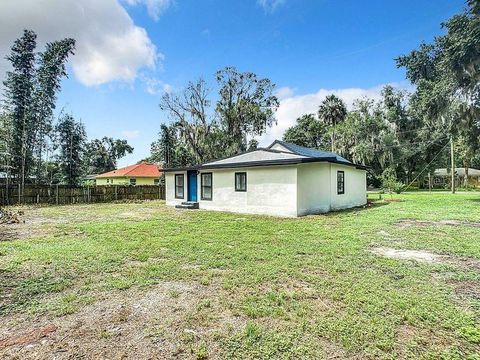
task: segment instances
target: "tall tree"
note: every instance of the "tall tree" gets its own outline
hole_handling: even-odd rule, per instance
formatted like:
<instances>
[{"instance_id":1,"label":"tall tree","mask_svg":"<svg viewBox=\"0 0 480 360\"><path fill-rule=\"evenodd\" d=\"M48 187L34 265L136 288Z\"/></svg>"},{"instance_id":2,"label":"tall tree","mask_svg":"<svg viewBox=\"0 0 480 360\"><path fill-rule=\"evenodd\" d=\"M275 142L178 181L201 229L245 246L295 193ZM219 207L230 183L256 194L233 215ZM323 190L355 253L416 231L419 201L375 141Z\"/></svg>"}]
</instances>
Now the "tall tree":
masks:
<instances>
[{"instance_id":1,"label":"tall tree","mask_svg":"<svg viewBox=\"0 0 480 360\"><path fill-rule=\"evenodd\" d=\"M126 140L115 139L107 137L103 137L102 139L95 139L87 143L85 147L85 158L84 165L86 174L98 174L110 171L116 169L118 160L128 154L133 152L134 148L130 146Z\"/></svg>"},{"instance_id":2,"label":"tall tree","mask_svg":"<svg viewBox=\"0 0 480 360\"><path fill-rule=\"evenodd\" d=\"M328 126L324 123L315 118L315 114L305 114L298 118L295 125L287 129L283 137L284 141L307 147L325 150L330 149L331 146L330 141L331 141L328 130Z\"/></svg>"},{"instance_id":3,"label":"tall tree","mask_svg":"<svg viewBox=\"0 0 480 360\"><path fill-rule=\"evenodd\" d=\"M320 105L318 111L318 116L321 121L327 125L331 126L331 152L335 151L335 135L337 124L342 123L345 119L347 113L347 109L345 103L339 98L333 94L331 94L325 98Z\"/></svg>"},{"instance_id":4,"label":"tall tree","mask_svg":"<svg viewBox=\"0 0 480 360\"><path fill-rule=\"evenodd\" d=\"M13 170L19 182L24 186L25 178L29 171L31 165L32 153L32 146L34 139L35 130L33 118L33 103L32 99L35 85L35 61L36 35L33 31L25 30L22 37L16 40L11 49L11 53L7 56L7 60L11 63L13 70L7 72L6 80L4 81L5 91L5 99L7 111L11 114L13 132L10 145Z\"/></svg>"},{"instance_id":5,"label":"tall tree","mask_svg":"<svg viewBox=\"0 0 480 360\"><path fill-rule=\"evenodd\" d=\"M169 93L165 93L162 97L159 105L161 110L165 111L172 121L174 125L179 131L181 139L187 146L195 158L195 162L203 162L212 158L212 150L210 144L210 137L216 124L209 110L211 102L208 97L210 91L202 78L195 82L190 82L184 90L177 94Z\"/></svg>"},{"instance_id":6,"label":"tall tree","mask_svg":"<svg viewBox=\"0 0 480 360\"><path fill-rule=\"evenodd\" d=\"M8 71L4 82L5 90L5 109L10 115L12 119L12 136L10 140L11 157L14 174L22 186L22 194L26 179L34 167L34 153L36 149L40 160L45 137L51 129L51 120L55 106L56 95L60 89L60 82L62 77L66 76L65 63L69 55L73 53L75 41L71 38L47 44L45 51L37 56L35 52L36 44L36 33L30 30L25 30L21 38L15 41L7 58L12 66L12 71Z\"/></svg>"},{"instance_id":7,"label":"tall tree","mask_svg":"<svg viewBox=\"0 0 480 360\"><path fill-rule=\"evenodd\" d=\"M262 135L266 129L276 123L275 112L279 105L279 101L273 93L275 86L268 78L259 78L255 73L249 72L239 72L235 67L226 67L216 73L216 79L220 87L218 100L216 110L219 118L219 122L227 137L227 155L239 153L246 150L248 145L247 138Z\"/></svg>"},{"instance_id":8,"label":"tall tree","mask_svg":"<svg viewBox=\"0 0 480 360\"><path fill-rule=\"evenodd\" d=\"M47 138L52 129L52 122L53 114L56 104L57 95L60 90L62 78L67 76L66 67L66 61L69 55L73 55L73 51L75 47L75 40L70 38L48 43L44 52L39 54L38 65L36 72L36 86L33 95L33 102L34 106L33 113L36 133L35 136L35 150L37 159L36 170L36 179L39 180L44 175L42 171L42 156L47 144Z\"/></svg>"},{"instance_id":9,"label":"tall tree","mask_svg":"<svg viewBox=\"0 0 480 360\"><path fill-rule=\"evenodd\" d=\"M179 167L186 166L193 163L195 161L192 155L184 145L178 135L178 129L172 125L168 126L162 123L159 135L159 139L151 144L151 155L147 160L159 163L164 167Z\"/></svg>"},{"instance_id":10,"label":"tall tree","mask_svg":"<svg viewBox=\"0 0 480 360\"><path fill-rule=\"evenodd\" d=\"M82 175L82 160L84 151L84 147L86 139L86 134L84 126L82 123L78 122L70 115L64 114L60 119L55 129L60 152L57 157L62 175L63 182L69 185L77 185Z\"/></svg>"}]
</instances>

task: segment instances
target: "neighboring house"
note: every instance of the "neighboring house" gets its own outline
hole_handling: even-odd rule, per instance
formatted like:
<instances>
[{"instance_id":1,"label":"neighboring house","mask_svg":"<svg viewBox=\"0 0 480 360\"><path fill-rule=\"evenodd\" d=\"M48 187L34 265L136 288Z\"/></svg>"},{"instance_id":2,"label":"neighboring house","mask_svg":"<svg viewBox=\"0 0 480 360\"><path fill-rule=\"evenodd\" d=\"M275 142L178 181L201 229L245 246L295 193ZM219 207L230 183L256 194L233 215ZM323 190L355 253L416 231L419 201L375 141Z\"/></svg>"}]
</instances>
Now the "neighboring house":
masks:
<instances>
[{"instance_id":1,"label":"neighboring house","mask_svg":"<svg viewBox=\"0 0 480 360\"><path fill-rule=\"evenodd\" d=\"M88 175L85 175L82 179L82 184L85 185L92 186L96 185L96 177L99 175L97 174L92 174Z\"/></svg>"},{"instance_id":2,"label":"neighboring house","mask_svg":"<svg viewBox=\"0 0 480 360\"><path fill-rule=\"evenodd\" d=\"M179 207L199 207L203 209L283 216L298 216L321 213L363 205L367 203L366 186L366 167L354 164L336 154L303 147L276 140L267 148L262 148L219 160L192 167L165 169L166 195L166 204Z\"/></svg>"},{"instance_id":3,"label":"neighboring house","mask_svg":"<svg viewBox=\"0 0 480 360\"><path fill-rule=\"evenodd\" d=\"M433 174L432 185L434 187L449 187L451 183L451 174L450 169L442 168L440 169L436 169ZM468 168L468 185L476 187L480 187L480 170L472 168ZM455 168L455 182L457 186L463 186L465 177L465 168ZM428 178L425 183L428 187Z\"/></svg>"},{"instance_id":4,"label":"neighboring house","mask_svg":"<svg viewBox=\"0 0 480 360\"><path fill-rule=\"evenodd\" d=\"M159 185L160 181L161 171L157 165L146 162L141 162L141 163L129 166L101 174L96 176L96 185Z\"/></svg>"}]
</instances>

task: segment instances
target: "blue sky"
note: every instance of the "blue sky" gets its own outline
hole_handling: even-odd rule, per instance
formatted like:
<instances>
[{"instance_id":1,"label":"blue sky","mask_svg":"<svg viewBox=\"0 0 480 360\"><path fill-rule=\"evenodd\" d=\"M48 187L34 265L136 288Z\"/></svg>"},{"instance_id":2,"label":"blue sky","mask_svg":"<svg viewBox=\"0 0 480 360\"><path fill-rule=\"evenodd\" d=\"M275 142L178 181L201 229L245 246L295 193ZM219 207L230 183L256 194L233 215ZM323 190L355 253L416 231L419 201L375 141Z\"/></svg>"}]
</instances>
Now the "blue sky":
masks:
<instances>
[{"instance_id":1,"label":"blue sky","mask_svg":"<svg viewBox=\"0 0 480 360\"><path fill-rule=\"evenodd\" d=\"M127 138L135 148L135 153L121 160L120 166L135 162L148 155L150 144L156 138L160 123L169 121L157 106L163 91L179 91L188 81L203 77L214 87L213 73L224 66L234 66L243 71L252 71L269 78L277 85L282 102L278 114L279 125L260 140L265 143L280 135L301 113L314 111L325 94L332 91L343 97L349 105L355 97L365 95L377 98L382 85L392 83L408 89L403 70L396 69L393 58L442 33L440 23L464 8L464 2L452 0L359 1L267 0L224 1L212 0L103 0L102 5L92 0L77 1L71 0L5 0L0 8L0 54L2 58L15 37L25 26L38 31L40 43L64 36L75 36L78 40L78 50L69 68L69 79L64 81L58 105L84 121L89 137L109 136ZM65 18L62 22L55 24L49 16Z\"/></svg>"}]
</instances>

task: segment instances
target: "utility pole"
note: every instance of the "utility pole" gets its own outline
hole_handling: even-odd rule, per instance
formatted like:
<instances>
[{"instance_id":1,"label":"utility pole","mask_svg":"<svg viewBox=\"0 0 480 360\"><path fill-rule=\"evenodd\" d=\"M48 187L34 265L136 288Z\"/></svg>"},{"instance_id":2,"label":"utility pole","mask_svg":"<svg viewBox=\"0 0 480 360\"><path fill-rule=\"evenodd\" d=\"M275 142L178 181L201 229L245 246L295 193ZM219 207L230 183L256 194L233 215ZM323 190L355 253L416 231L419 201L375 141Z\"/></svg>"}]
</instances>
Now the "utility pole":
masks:
<instances>
[{"instance_id":1,"label":"utility pole","mask_svg":"<svg viewBox=\"0 0 480 360\"><path fill-rule=\"evenodd\" d=\"M454 145L453 136L450 138L451 150L451 193L454 194L455 194L455 174L456 170L455 163Z\"/></svg>"}]
</instances>

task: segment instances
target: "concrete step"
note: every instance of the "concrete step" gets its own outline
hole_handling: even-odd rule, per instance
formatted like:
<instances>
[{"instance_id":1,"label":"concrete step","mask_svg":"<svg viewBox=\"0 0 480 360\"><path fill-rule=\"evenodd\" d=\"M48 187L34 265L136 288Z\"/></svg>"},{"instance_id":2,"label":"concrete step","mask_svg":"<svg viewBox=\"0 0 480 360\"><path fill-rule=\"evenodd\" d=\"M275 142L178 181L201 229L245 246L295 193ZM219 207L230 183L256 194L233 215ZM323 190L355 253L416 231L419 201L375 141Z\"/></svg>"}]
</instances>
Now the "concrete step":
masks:
<instances>
[{"instance_id":1,"label":"concrete step","mask_svg":"<svg viewBox=\"0 0 480 360\"><path fill-rule=\"evenodd\" d=\"M198 209L199 207L199 203L197 202L192 202L188 201L186 202L182 202L182 203L175 206L176 208L185 209Z\"/></svg>"}]
</instances>

